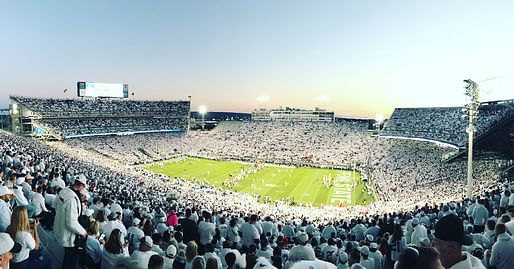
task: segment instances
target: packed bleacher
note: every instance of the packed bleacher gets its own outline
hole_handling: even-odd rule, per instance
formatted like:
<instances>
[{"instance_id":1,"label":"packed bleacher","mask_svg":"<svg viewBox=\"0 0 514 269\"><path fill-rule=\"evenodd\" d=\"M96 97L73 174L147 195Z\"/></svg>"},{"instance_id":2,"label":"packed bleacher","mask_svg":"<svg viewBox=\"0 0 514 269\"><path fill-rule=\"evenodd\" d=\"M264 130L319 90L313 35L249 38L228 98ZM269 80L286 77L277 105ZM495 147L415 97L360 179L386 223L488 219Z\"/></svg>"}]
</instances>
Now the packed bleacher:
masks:
<instances>
[{"instance_id":1,"label":"packed bleacher","mask_svg":"<svg viewBox=\"0 0 514 269\"><path fill-rule=\"evenodd\" d=\"M381 201L396 202L401 205L414 205L429 201L437 202L441 197L458 199L464 191L463 179L466 178L466 167L463 161L448 163L442 161L442 156L456 151L451 148L437 146L431 143L377 138L367 134L367 122L342 121L336 123L224 122L211 132L190 132L184 135L162 134L87 138L66 140L65 143L73 147L97 152L125 164L147 162L179 155L187 155L215 159L231 159L251 161L259 160L268 163L302 166L331 167L350 169L354 167L363 171L369 171L375 191ZM475 177L478 183L477 188L485 189L491 181L497 178L494 161L478 160L475 165ZM427 192L431 187L436 192ZM411 195L414 190L420 195ZM451 189L453 193L446 193Z\"/></svg>"},{"instance_id":2,"label":"packed bleacher","mask_svg":"<svg viewBox=\"0 0 514 269\"><path fill-rule=\"evenodd\" d=\"M40 127L59 131L64 138L82 136L129 132L133 133L159 131L183 131L187 129L188 124L190 101L144 101L99 99L54 99L11 96L11 100L20 106L22 110L27 110L36 116L37 120L36 124Z\"/></svg>"},{"instance_id":3,"label":"packed bleacher","mask_svg":"<svg viewBox=\"0 0 514 269\"><path fill-rule=\"evenodd\" d=\"M30 264L30 268L63 268L72 268L77 259L82 268L348 268L392 268L396 262L396 268L436 268L473 265L459 268L485 268L490 265L500 268L512 268L514 220L514 195L510 194L514 186L498 179L489 178L487 191L476 189L482 195L471 200L451 201L458 189L449 186L439 189L434 184L418 185L419 174L409 169L411 196L418 196L424 192L442 196L440 202L427 198L421 206L406 208L386 202L368 207L326 208L293 207L258 204L252 196L193 184L181 179L170 179L163 181L161 177L133 167L128 167L111 158L58 142L43 145L33 140L1 133L0 140L2 186L0 190L0 223L2 246L2 253L13 253L12 267ZM80 201L79 228L63 222L68 213L63 206L73 199ZM386 155L394 154L390 163L407 154L418 154L428 146L420 146L410 153L407 149L411 144L397 151L394 142L387 142L388 148ZM17 225L28 222L29 217L39 217L33 224ZM177 194L176 200L166 199L171 191ZM398 166L411 165L419 160L414 159ZM75 239L84 234L84 243ZM41 244L43 235L47 243ZM76 234L71 237L69 228ZM401 142L420 143L416 141Z\"/></svg>"},{"instance_id":4,"label":"packed bleacher","mask_svg":"<svg viewBox=\"0 0 514 269\"><path fill-rule=\"evenodd\" d=\"M463 117L462 107L437 107L435 108L396 108L387 123L381 134L383 136L414 138L419 138L443 142L457 146L463 146L467 140L466 128L468 123L467 117ZM478 137L490 131L505 119L510 118L514 115L514 106L511 101L495 103L484 103L479 107L478 118L476 122L476 136Z\"/></svg>"}]
</instances>

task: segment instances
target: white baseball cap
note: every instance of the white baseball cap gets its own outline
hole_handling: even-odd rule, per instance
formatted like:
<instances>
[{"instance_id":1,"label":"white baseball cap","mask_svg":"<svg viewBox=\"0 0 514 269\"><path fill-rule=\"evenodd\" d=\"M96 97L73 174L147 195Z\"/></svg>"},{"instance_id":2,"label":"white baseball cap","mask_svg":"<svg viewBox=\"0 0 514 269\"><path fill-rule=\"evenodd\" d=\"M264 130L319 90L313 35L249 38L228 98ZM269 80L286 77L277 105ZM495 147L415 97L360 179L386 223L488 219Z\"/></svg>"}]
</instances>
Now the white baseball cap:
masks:
<instances>
[{"instance_id":1,"label":"white baseball cap","mask_svg":"<svg viewBox=\"0 0 514 269\"><path fill-rule=\"evenodd\" d=\"M13 191L7 187L5 186L0 186L0 196L6 195L9 194L13 194Z\"/></svg>"},{"instance_id":2,"label":"white baseball cap","mask_svg":"<svg viewBox=\"0 0 514 269\"><path fill-rule=\"evenodd\" d=\"M151 237L150 236L146 236L142 238L141 243L143 243L150 247L153 247L153 241Z\"/></svg>"},{"instance_id":3,"label":"white baseball cap","mask_svg":"<svg viewBox=\"0 0 514 269\"><path fill-rule=\"evenodd\" d=\"M173 245L169 245L167 249L166 250L166 255L174 258L177 252L177 250L175 246Z\"/></svg>"},{"instance_id":4,"label":"white baseball cap","mask_svg":"<svg viewBox=\"0 0 514 269\"><path fill-rule=\"evenodd\" d=\"M11 252L11 250L14 246L14 242L10 236L6 233L0 233L0 255L7 254L5 253Z\"/></svg>"},{"instance_id":5,"label":"white baseball cap","mask_svg":"<svg viewBox=\"0 0 514 269\"><path fill-rule=\"evenodd\" d=\"M79 176L75 178L75 181L77 181L81 183L87 187L87 180L84 174L80 174Z\"/></svg>"}]
</instances>

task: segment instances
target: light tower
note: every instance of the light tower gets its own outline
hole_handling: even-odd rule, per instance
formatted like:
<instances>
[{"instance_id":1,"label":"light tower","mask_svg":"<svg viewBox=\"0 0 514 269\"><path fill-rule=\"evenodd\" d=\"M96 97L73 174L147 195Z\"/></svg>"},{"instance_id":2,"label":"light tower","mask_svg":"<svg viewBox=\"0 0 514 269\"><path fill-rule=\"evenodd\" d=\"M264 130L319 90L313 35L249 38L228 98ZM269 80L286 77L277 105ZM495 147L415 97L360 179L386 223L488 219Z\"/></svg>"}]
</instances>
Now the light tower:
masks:
<instances>
[{"instance_id":1,"label":"light tower","mask_svg":"<svg viewBox=\"0 0 514 269\"><path fill-rule=\"evenodd\" d=\"M473 166L472 162L473 152L473 139L475 130L475 126L474 124L478 116L478 109L480 105L479 98L479 85L470 79L468 79L463 81L468 84L465 87L465 94L468 98L468 101L463 110L464 114L463 117L468 117L468 125L466 131L468 134L468 152L467 175L467 198L471 198L472 194L472 186L473 182L472 171Z\"/></svg>"},{"instance_id":2,"label":"light tower","mask_svg":"<svg viewBox=\"0 0 514 269\"><path fill-rule=\"evenodd\" d=\"M199 107L198 111L201 116L202 123L201 124L202 130L204 130L205 124L205 114L207 113L207 109L206 106L202 105L200 106Z\"/></svg>"}]
</instances>

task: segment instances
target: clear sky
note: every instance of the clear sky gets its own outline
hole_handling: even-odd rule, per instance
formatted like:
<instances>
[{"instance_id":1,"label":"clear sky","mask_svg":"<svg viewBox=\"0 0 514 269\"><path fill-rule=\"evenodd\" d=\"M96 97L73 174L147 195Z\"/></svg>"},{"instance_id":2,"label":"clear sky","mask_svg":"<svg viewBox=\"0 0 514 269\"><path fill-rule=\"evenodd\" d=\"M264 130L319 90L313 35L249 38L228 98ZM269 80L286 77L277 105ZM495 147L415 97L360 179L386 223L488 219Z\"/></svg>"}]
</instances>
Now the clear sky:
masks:
<instances>
[{"instance_id":1,"label":"clear sky","mask_svg":"<svg viewBox=\"0 0 514 269\"><path fill-rule=\"evenodd\" d=\"M51 97L75 97L77 81L110 82L128 83L135 99L169 100L193 98L192 109L205 104L210 111L250 111L260 106L256 97L263 95L269 96L268 108L282 106L310 108L320 105L319 96L330 96L323 106L341 116L373 116L377 113L390 114L395 107L439 106L460 105L465 102L463 79L470 78L478 81L514 71L514 1L368 1L364 0L346 1L209 0L153 1L100 0L78 1L30 1L19 0L0 2L0 107L7 106L9 94ZM481 84L482 100L501 99L514 99L514 75L508 75Z\"/></svg>"}]
</instances>

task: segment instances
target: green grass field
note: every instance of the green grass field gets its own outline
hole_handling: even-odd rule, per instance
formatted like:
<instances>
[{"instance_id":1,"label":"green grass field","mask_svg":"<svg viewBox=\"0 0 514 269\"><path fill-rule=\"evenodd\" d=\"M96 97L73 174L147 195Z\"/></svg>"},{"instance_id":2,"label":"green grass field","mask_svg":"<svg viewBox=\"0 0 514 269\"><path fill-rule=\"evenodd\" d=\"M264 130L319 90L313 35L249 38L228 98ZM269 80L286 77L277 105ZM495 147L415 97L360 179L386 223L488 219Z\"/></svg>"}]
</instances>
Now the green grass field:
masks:
<instances>
[{"instance_id":1,"label":"green grass field","mask_svg":"<svg viewBox=\"0 0 514 269\"><path fill-rule=\"evenodd\" d=\"M217 187L245 193L261 195L262 202L266 196L272 201L286 199L292 200L296 203L303 204L340 206L338 205L365 205L374 201L374 196L368 193L365 184L361 181L359 173L345 170L337 170L299 167L301 168L266 165L256 172L242 175L242 170L247 171L254 169L256 165L236 162L208 160L197 158L187 158L180 160L173 160L162 163L156 163L143 166L145 168L156 173L166 175L170 177L179 177L205 184L209 184ZM241 177L230 186L225 183L237 175ZM324 178L330 178L331 182L324 185Z\"/></svg>"}]
</instances>

